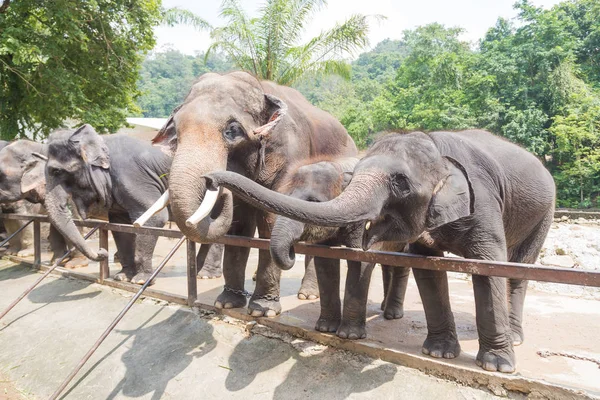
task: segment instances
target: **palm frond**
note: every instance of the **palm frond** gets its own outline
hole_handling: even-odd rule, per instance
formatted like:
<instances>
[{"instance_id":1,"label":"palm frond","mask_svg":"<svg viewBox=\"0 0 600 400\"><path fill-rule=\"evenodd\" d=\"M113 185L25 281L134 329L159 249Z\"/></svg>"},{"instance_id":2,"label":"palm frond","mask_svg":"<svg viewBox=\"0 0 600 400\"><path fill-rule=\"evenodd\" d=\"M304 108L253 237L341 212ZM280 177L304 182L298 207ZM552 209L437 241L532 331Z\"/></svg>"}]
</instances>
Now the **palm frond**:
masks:
<instances>
[{"instance_id":1,"label":"palm frond","mask_svg":"<svg viewBox=\"0 0 600 400\"><path fill-rule=\"evenodd\" d=\"M165 9L162 14L163 24L170 26L174 26L178 24L184 24L192 26L198 30L210 29L212 27L208 22L192 12L188 10L175 7L171 8Z\"/></svg>"}]
</instances>

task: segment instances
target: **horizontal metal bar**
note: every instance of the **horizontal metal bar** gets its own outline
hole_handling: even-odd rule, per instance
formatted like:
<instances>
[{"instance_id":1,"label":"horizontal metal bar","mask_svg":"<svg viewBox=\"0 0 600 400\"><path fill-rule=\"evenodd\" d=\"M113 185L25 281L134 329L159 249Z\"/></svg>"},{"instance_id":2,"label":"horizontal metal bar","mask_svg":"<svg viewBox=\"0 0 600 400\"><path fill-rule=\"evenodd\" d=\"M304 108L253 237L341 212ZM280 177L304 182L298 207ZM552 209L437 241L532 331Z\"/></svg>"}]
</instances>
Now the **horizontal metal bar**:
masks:
<instances>
[{"instance_id":1,"label":"horizontal metal bar","mask_svg":"<svg viewBox=\"0 0 600 400\"><path fill-rule=\"evenodd\" d=\"M515 263L447 257L431 257L402 253L379 251L364 251L357 249L299 243L295 245L296 253L326 258L341 259L353 261L376 263L393 266L456 272L489 276L495 276L575 285L600 287L600 272L574 269L568 269L519 263ZM105 221L94 220L74 221L79 226L93 227L98 226L104 229L122 232L179 238L183 236L179 230L145 227L135 228L131 225L109 223ZM263 250L269 250L270 240L264 239L227 235L213 242L233 246L257 248ZM47 216L38 216L11 214L5 214L0 217L12 216L8 219L31 219L47 223Z\"/></svg>"}]
</instances>

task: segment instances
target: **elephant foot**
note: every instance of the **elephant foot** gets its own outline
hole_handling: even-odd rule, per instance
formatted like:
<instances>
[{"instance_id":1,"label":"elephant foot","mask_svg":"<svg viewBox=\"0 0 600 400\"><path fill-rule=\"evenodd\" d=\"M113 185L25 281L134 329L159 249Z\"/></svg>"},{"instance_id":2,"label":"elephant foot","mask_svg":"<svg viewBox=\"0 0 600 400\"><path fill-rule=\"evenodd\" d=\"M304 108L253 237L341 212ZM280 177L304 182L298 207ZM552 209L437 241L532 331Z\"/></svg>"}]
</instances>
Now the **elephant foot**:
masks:
<instances>
[{"instance_id":1,"label":"elephant foot","mask_svg":"<svg viewBox=\"0 0 600 400\"><path fill-rule=\"evenodd\" d=\"M303 300L313 300L319 298L319 292L318 285L316 281L317 280L303 279L302 283L297 295L298 299Z\"/></svg>"},{"instance_id":2,"label":"elephant foot","mask_svg":"<svg viewBox=\"0 0 600 400\"><path fill-rule=\"evenodd\" d=\"M399 319L403 318L404 314L403 305L399 304L395 304L393 305L388 305L383 308L384 314L383 314L385 319L390 320L395 319Z\"/></svg>"},{"instance_id":3,"label":"elephant foot","mask_svg":"<svg viewBox=\"0 0 600 400\"><path fill-rule=\"evenodd\" d=\"M435 358L445 358L449 359L458 357L461 350L456 334L453 331L441 334L428 334L428 335L422 347L422 352Z\"/></svg>"},{"instance_id":4,"label":"elephant foot","mask_svg":"<svg viewBox=\"0 0 600 400\"><path fill-rule=\"evenodd\" d=\"M366 338L366 323L364 320L358 323L356 322L342 321L342 322L337 331L337 336L344 339L348 339L353 340L362 339Z\"/></svg>"},{"instance_id":5,"label":"elephant foot","mask_svg":"<svg viewBox=\"0 0 600 400\"><path fill-rule=\"evenodd\" d=\"M85 257L82 256L80 257L73 258L67 261L64 265L65 268L70 269L74 269L88 266L89 264L89 260Z\"/></svg>"},{"instance_id":6,"label":"elephant foot","mask_svg":"<svg viewBox=\"0 0 600 400\"><path fill-rule=\"evenodd\" d=\"M17 256L23 258L28 257L32 257L34 254L34 250L30 248L26 248L28 249L23 249L17 252L16 255Z\"/></svg>"},{"instance_id":7,"label":"elephant foot","mask_svg":"<svg viewBox=\"0 0 600 400\"><path fill-rule=\"evenodd\" d=\"M228 290L224 290L217 298L214 304L215 308L222 309L241 308L246 306L246 302L247 302L245 294L239 294Z\"/></svg>"},{"instance_id":8,"label":"elephant foot","mask_svg":"<svg viewBox=\"0 0 600 400\"><path fill-rule=\"evenodd\" d=\"M316 324L315 329L320 332L328 333L332 333L337 332L340 325L341 320L341 316L333 317L329 317L320 316Z\"/></svg>"},{"instance_id":9,"label":"elephant foot","mask_svg":"<svg viewBox=\"0 0 600 400\"><path fill-rule=\"evenodd\" d=\"M202 267L202 268L198 273L197 277L200 279L213 279L220 278L222 275L222 270L220 266L219 265L215 266L206 265Z\"/></svg>"},{"instance_id":10,"label":"elephant foot","mask_svg":"<svg viewBox=\"0 0 600 400\"><path fill-rule=\"evenodd\" d=\"M132 279L134 274L127 270L123 269L112 278L116 281L130 282Z\"/></svg>"},{"instance_id":11,"label":"elephant foot","mask_svg":"<svg viewBox=\"0 0 600 400\"><path fill-rule=\"evenodd\" d=\"M142 285L146 283L150 278L152 274L151 272L139 272L141 273L137 273L131 280L131 283ZM149 284L152 285L155 283L155 280L154 280Z\"/></svg>"},{"instance_id":12,"label":"elephant foot","mask_svg":"<svg viewBox=\"0 0 600 400\"><path fill-rule=\"evenodd\" d=\"M273 299L255 298L253 297L250 301L248 308L248 314L254 317L259 317L263 316L270 317L275 317L281 313L281 305L278 299Z\"/></svg>"},{"instance_id":13,"label":"elephant foot","mask_svg":"<svg viewBox=\"0 0 600 400\"><path fill-rule=\"evenodd\" d=\"M505 348L495 349L486 349L481 346L476 358L476 364L485 370L494 372L511 373L515 372L516 359L512 345Z\"/></svg>"}]
</instances>

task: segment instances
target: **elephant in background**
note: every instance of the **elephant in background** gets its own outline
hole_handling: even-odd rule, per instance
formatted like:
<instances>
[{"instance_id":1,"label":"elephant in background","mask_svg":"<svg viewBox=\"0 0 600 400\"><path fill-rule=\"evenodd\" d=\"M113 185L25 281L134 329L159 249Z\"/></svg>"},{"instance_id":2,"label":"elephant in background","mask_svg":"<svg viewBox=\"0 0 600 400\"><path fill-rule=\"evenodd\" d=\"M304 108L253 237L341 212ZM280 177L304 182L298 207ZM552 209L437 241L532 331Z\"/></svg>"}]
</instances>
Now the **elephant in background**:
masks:
<instances>
[{"instance_id":1,"label":"elephant in background","mask_svg":"<svg viewBox=\"0 0 600 400\"><path fill-rule=\"evenodd\" d=\"M16 140L0 150L0 200L3 212L26 214L45 214L44 202L45 192L45 185L38 186L37 181L44 178L47 149L46 145L27 140ZM22 256L28 256L33 254L33 227L28 227L12 241L7 253ZM50 247L53 253L53 261L63 256L67 250L67 243L63 237L54 227L50 225L49 234ZM73 268L88 265L88 260L76 251L64 260L66 268ZM26 222L15 220L6 220L6 225L10 234L20 228Z\"/></svg>"},{"instance_id":2,"label":"elephant in background","mask_svg":"<svg viewBox=\"0 0 600 400\"><path fill-rule=\"evenodd\" d=\"M322 203L309 202L282 195L263 188L259 191L234 174L226 172L211 173L206 178L209 189L222 184L256 206L303 222L328 226L345 226L352 223L363 223L365 227L361 243L364 250L371 248L377 243L410 243L411 253L440 256L446 251L471 259L535 263L553 219L555 200L555 185L551 175L537 158L518 146L485 131L471 130L460 132L390 134L377 141L357 165L352 178L346 189L335 199ZM473 275L479 348L475 363L489 371L514 372L516 363L513 346L523 342L522 315L527 281L512 279L505 278ZM426 314L428 335L423 345L423 352L434 357L455 358L460 352L450 301L446 272L414 269L414 273Z\"/></svg>"},{"instance_id":3,"label":"elephant in background","mask_svg":"<svg viewBox=\"0 0 600 400\"><path fill-rule=\"evenodd\" d=\"M222 75L214 73L204 74L195 82L183 104L177 108L154 140L155 144L174 156L169 176L171 207L175 221L182 232L190 239L199 242L210 241L227 234L253 236L257 227L260 238L269 238L275 216L256 209L233 197L227 189L214 196L208 196L203 176L214 171L235 171L268 188L275 188L292 164L299 160L322 156L354 156L358 153L354 142L340 123L332 116L310 104L297 90L267 81L260 81L248 73L239 71ZM274 316L282 312L279 300L281 271L273 264L269 251L260 250L256 287L248 305L248 312L254 316ZM214 302L217 308L245 307L247 302L244 292L245 270L250 249L225 245L223 272L225 280L224 289ZM205 218L199 218L199 208L202 202L209 197L214 201L213 213Z\"/></svg>"},{"instance_id":4,"label":"elephant in background","mask_svg":"<svg viewBox=\"0 0 600 400\"><path fill-rule=\"evenodd\" d=\"M86 243L74 223L68 208L68 202L71 197L82 219L94 216L108 214L109 222L130 224L142 215L167 189L167 176L171 162L170 158L155 147L141 140L123 135L100 136L90 125L84 125L73 131L58 131L50 136L48 144L48 159L45 171L45 203L51 223L89 259L100 261L107 257L106 249L94 250ZM113 232L122 270L114 276L114 280L129 281L138 284L144 284L152 273L152 257L157 240L157 236ZM151 218L146 225L153 227L163 227L168 219L168 212L166 208ZM217 256L209 258L220 260L220 246L208 246ZM44 182L39 178L32 186L39 187Z\"/></svg>"},{"instance_id":5,"label":"elephant in background","mask_svg":"<svg viewBox=\"0 0 600 400\"><path fill-rule=\"evenodd\" d=\"M314 261L321 300L321 313L314 329L323 332L336 332L340 338L358 339L366 337L366 312L368 293L374 263L347 262L348 266L342 314L339 291L340 281L340 260L314 257ZM277 192L299 199L312 202L321 202L328 201L340 195L349 182L358 158L345 158L337 159L323 158L315 160L305 160L292 167ZM295 262L294 244L300 241L336 246L360 247L364 228L364 223L355 223L340 227L324 227L306 224L283 216L278 216L272 229L270 253L275 264L283 270L291 269ZM409 274L409 268L395 268L383 265L384 287L384 297L382 308L386 319L403 318L403 305ZM247 181L248 185L259 186L255 182Z\"/></svg>"}]
</instances>

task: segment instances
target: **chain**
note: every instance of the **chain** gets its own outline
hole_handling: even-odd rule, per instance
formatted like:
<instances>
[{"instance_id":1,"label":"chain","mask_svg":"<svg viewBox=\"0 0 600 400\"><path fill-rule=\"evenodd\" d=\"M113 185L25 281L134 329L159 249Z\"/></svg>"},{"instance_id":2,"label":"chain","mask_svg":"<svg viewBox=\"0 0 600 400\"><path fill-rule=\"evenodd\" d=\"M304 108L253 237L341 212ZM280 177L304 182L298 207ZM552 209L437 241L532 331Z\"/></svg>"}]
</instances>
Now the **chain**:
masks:
<instances>
[{"instance_id":1,"label":"chain","mask_svg":"<svg viewBox=\"0 0 600 400\"><path fill-rule=\"evenodd\" d=\"M237 295L242 295L246 297L250 297L254 294L245 290L240 290L234 289L226 285L225 284L224 289L225 291L233 293ZM267 295L255 296L254 295L254 299L263 299L268 301L279 302L280 300L280 296L276 295L266 294Z\"/></svg>"},{"instance_id":2,"label":"chain","mask_svg":"<svg viewBox=\"0 0 600 400\"><path fill-rule=\"evenodd\" d=\"M235 294L238 295L242 295L246 297L251 297L252 295L252 293L245 290L239 290L228 287L230 286L225 285L224 288L224 290Z\"/></svg>"}]
</instances>

